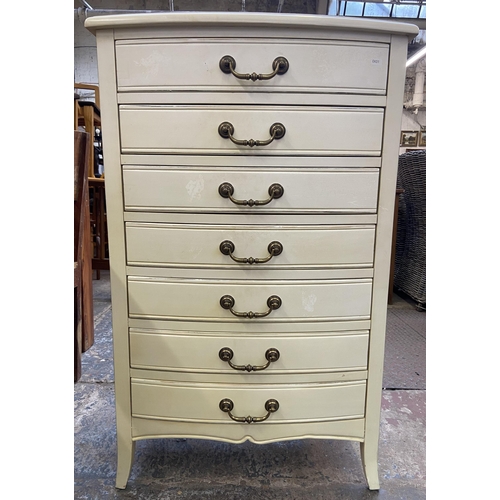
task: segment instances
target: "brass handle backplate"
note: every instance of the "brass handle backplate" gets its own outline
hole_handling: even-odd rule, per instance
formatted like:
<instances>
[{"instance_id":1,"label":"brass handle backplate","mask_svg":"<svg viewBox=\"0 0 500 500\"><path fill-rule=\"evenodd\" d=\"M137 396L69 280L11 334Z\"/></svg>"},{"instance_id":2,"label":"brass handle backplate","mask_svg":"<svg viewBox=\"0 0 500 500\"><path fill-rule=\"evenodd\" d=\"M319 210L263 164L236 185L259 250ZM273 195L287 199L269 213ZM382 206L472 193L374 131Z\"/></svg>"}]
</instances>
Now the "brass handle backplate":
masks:
<instances>
[{"instance_id":1,"label":"brass handle backplate","mask_svg":"<svg viewBox=\"0 0 500 500\"><path fill-rule=\"evenodd\" d=\"M275 123L271 126L269 131L271 136L269 139L261 141L252 139L246 140L241 140L234 138L234 126L229 122L222 122L219 126L218 131L219 135L225 139L230 139L233 143L237 145L254 147L255 146L264 146L268 145L276 139L277 140L281 139L285 135L286 131L285 126L280 123Z\"/></svg>"},{"instance_id":2,"label":"brass handle backplate","mask_svg":"<svg viewBox=\"0 0 500 500\"><path fill-rule=\"evenodd\" d=\"M222 308L230 311L234 316L241 317L251 319L264 317L268 315L274 310L280 308L282 304L282 300L279 296L275 295L270 296L267 301L268 311L261 313L249 311L247 312L238 312L233 310L233 308L235 301L233 297L229 295L223 295L220 300L220 304Z\"/></svg>"},{"instance_id":3,"label":"brass handle backplate","mask_svg":"<svg viewBox=\"0 0 500 500\"><path fill-rule=\"evenodd\" d=\"M241 263L256 264L268 262L273 256L276 256L281 254L283 250L283 246L280 242L276 241L271 242L268 246L268 251L270 255L264 258L256 258L250 257L246 258L236 257L233 254L235 248L234 243L228 240L226 240L220 243L219 249L224 255L228 255L236 262Z\"/></svg>"},{"instance_id":4,"label":"brass handle backplate","mask_svg":"<svg viewBox=\"0 0 500 500\"><path fill-rule=\"evenodd\" d=\"M231 348L227 347L223 347L219 352L219 358L223 361L228 363L230 367L234 369L234 370L251 372L264 370L269 367L271 363L276 361L280 358L280 354L277 348L270 348L265 352L265 356L267 363L263 365L258 366L247 364L249 365L237 365L232 363L232 359L234 355L234 353Z\"/></svg>"},{"instance_id":5,"label":"brass handle backplate","mask_svg":"<svg viewBox=\"0 0 500 500\"><path fill-rule=\"evenodd\" d=\"M235 59L230 54L222 57L219 62L219 66L222 72L232 75L239 79L256 81L259 80L267 80L271 79L277 75L283 75L289 70L289 63L287 59L281 56L274 59L272 65L273 71L267 74L247 73L239 73L235 71L236 65Z\"/></svg>"},{"instance_id":6,"label":"brass handle backplate","mask_svg":"<svg viewBox=\"0 0 500 500\"><path fill-rule=\"evenodd\" d=\"M277 199L283 196L284 192L284 188L280 184L274 183L270 186L268 190L269 198L264 200L255 200L251 199L247 200L240 200L233 198L234 191L234 187L228 182L224 182L219 186L218 191L220 195L225 198L229 198L231 202L237 205L248 206L252 207L266 205L272 201L273 199Z\"/></svg>"},{"instance_id":7,"label":"brass handle backplate","mask_svg":"<svg viewBox=\"0 0 500 500\"><path fill-rule=\"evenodd\" d=\"M234 407L234 403L231 399L225 398L220 401L219 406L220 410L228 414L231 419L237 422L248 423L248 424L261 422L266 420L269 418L270 414L276 412L279 408L279 402L274 399L270 399L265 402L265 409L268 413L262 417L251 417L253 416L239 417L235 416L231 413Z\"/></svg>"}]
</instances>

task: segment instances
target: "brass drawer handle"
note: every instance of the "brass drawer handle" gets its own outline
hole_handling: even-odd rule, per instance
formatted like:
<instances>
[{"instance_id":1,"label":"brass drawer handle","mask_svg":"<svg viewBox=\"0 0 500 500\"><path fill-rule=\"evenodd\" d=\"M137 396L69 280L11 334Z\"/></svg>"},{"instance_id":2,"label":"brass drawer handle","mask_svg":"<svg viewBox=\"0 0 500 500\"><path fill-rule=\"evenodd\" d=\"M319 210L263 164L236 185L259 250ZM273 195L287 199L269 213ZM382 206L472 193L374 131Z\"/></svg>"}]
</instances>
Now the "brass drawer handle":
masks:
<instances>
[{"instance_id":1,"label":"brass drawer handle","mask_svg":"<svg viewBox=\"0 0 500 500\"><path fill-rule=\"evenodd\" d=\"M247 200L240 200L233 198L234 188L230 183L224 182L219 186L218 191L220 195L224 198L229 198L231 202L237 205L248 206L252 207L266 205L272 201L273 199L277 199L283 196L284 188L279 184L275 183L270 186L268 190L269 198L265 200L255 200L251 199Z\"/></svg>"},{"instance_id":2,"label":"brass drawer handle","mask_svg":"<svg viewBox=\"0 0 500 500\"><path fill-rule=\"evenodd\" d=\"M280 297L276 295L270 296L267 301L268 311L261 313L249 311L250 312L237 312L232 309L235 303L235 301L233 297L229 295L224 295L220 300L220 304L222 308L230 311L234 315L238 317L249 318L249 319L258 318L264 317L268 315L274 310L278 309L282 305L282 301Z\"/></svg>"},{"instance_id":3,"label":"brass drawer handle","mask_svg":"<svg viewBox=\"0 0 500 500\"><path fill-rule=\"evenodd\" d=\"M258 366L250 365L236 365L232 363L232 359L234 355L234 353L231 348L227 347L223 347L219 352L219 358L223 361L227 362L231 368L235 370L251 372L264 370L269 367L271 363L276 361L280 358L280 354L277 348L270 348L265 352L265 356L267 363L263 365Z\"/></svg>"},{"instance_id":4,"label":"brass drawer handle","mask_svg":"<svg viewBox=\"0 0 500 500\"><path fill-rule=\"evenodd\" d=\"M268 413L262 417L251 417L253 416L239 417L235 416L231 413L234 407L234 403L230 399L226 398L220 401L219 406L220 410L228 414L231 419L237 422L249 423L256 423L264 421L269 418L270 414L276 412L279 408L279 402L274 399L270 399L265 402L265 409Z\"/></svg>"},{"instance_id":5,"label":"brass drawer handle","mask_svg":"<svg viewBox=\"0 0 500 500\"><path fill-rule=\"evenodd\" d=\"M276 139L277 140L282 138L285 134L286 130L283 124L279 123L274 123L270 128L270 132L271 138L263 141L251 139L247 140L238 140L233 137L234 131L234 126L229 122L222 122L219 126L218 131L219 135L225 139L230 139L233 143L238 145L254 147L255 146L264 146L268 145Z\"/></svg>"},{"instance_id":6,"label":"brass drawer handle","mask_svg":"<svg viewBox=\"0 0 500 500\"><path fill-rule=\"evenodd\" d=\"M283 75L289 70L289 63L287 59L281 56L274 59L272 64L273 72L268 74L246 73L239 73L235 71L236 65L235 59L230 54L222 57L219 63L219 66L222 72L226 74L232 74L239 79L256 81L257 80L268 80L277 75Z\"/></svg>"},{"instance_id":7,"label":"brass drawer handle","mask_svg":"<svg viewBox=\"0 0 500 500\"><path fill-rule=\"evenodd\" d=\"M276 241L271 242L268 246L268 251L270 255L264 258L255 258L251 257L247 258L243 258L235 257L233 253L235 249L234 243L228 240L222 241L219 248L221 253L225 255L229 255L233 261L240 263L256 264L268 262L273 256L276 256L281 254L283 250L283 246L280 242Z\"/></svg>"}]
</instances>

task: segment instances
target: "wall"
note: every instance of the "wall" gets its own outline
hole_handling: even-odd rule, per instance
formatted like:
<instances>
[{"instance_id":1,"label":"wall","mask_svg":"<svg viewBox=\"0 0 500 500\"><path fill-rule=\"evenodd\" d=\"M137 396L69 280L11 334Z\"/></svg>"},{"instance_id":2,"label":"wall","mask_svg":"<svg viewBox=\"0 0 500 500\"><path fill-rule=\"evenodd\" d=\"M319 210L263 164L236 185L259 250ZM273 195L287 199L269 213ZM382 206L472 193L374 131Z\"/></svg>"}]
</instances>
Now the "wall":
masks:
<instances>
[{"instance_id":1,"label":"wall","mask_svg":"<svg viewBox=\"0 0 500 500\"><path fill-rule=\"evenodd\" d=\"M404 109L403 112L401 128L402 131L417 131L426 130L426 109L420 109L416 115L413 111ZM426 147L417 145L416 147L400 147L400 154L405 152L409 149L426 149Z\"/></svg>"},{"instance_id":2,"label":"wall","mask_svg":"<svg viewBox=\"0 0 500 500\"><path fill-rule=\"evenodd\" d=\"M415 76L416 64L415 64L408 68L407 68L405 88L404 99L405 106L404 104L401 128L402 131L415 131L419 132L426 129L426 85L424 79L423 91L424 95L423 100L423 106L416 111L412 105L413 97L415 89ZM400 153L404 153L408 149L426 149L425 147L417 144L416 148L400 147ZM425 72L425 57L421 62Z\"/></svg>"},{"instance_id":3,"label":"wall","mask_svg":"<svg viewBox=\"0 0 500 500\"><path fill-rule=\"evenodd\" d=\"M97 65L96 38L84 27L83 24L85 18L82 12L75 15L74 24L74 82L84 83L98 84Z\"/></svg>"}]
</instances>

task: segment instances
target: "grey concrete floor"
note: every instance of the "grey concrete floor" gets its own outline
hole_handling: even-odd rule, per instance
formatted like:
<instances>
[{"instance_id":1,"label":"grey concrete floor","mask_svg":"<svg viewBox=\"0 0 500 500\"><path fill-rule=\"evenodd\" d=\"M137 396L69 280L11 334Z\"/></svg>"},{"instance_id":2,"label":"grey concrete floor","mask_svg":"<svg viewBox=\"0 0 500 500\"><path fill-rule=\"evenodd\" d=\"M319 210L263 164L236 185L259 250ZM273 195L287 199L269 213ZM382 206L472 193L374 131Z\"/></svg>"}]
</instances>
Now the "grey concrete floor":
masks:
<instances>
[{"instance_id":1,"label":"grey concrete floor","mask_svg":"<svg viewBox=\"0 0 500 500\"><path fill-rule=\"evenodd\" d=\"M115 490L116 439L113 377L109 272L101 272L101 279L94 281L95 344L82 358L82 377L74 386L74 499L96 500L112 498L153 500L217 498L221 500L274 499L314 500L333 499L338 500L391 499L418 500L426 498L425 452L426 424L425 312L418 311L414 304L394 294L393 304L388 307L388 318L379 457L380 492L369 492L362 471L358 443L326 440L300 440L262 445L247 443L237 445L201 440L170 439L138 441L127 490Z\"/></svg>"}]
</instances>

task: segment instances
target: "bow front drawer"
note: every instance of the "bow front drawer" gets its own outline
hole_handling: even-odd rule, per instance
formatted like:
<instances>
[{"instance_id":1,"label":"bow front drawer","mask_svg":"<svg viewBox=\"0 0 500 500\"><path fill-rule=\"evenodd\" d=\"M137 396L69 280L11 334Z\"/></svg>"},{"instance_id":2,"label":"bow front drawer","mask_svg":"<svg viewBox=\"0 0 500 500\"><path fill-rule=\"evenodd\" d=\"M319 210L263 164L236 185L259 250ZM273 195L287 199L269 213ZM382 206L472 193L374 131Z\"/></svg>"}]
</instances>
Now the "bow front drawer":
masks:
<instances>
[{"instance_id":1,"label":"bow front drawer","mask_svg":"<svg viewBox=\"0 0 500 500\"><path fill-rule=\"evenodd\" d=\"M265 154L376 156L380 156L384 113L383 108L305 107L223 106L182 106L155 105L148 106L122 105L120 109L121 148L123 153L228 154Z\"/></svg>"},{"instance_id":2,"label":"bow front drawer","mask_svg":"<svg viewBox=\"0 0 500 500\"><path fill-rule=\"evenodd\" d=\"M320 373L343 371L367 370L369 331L349 331L334 335L320 335L308 332L301 335L283 336L245 335L241 333L209 334L185 332L147 330L133 328L130 331L130 345L131 367L141 369L153 369L197 373L222 373L236 376L235 382L241 381L248 382L255 381L254 377L260 374Z\"/></svg>"},{"instance_id":3,"label":"bow front drawer","mask_svg":"<svg viewBox=\"0 0 500 500\"><path fill-rule=\"evenodd\" d=\"M213 91L218 90L250 92L254 90L335 92L346 93L385 94L386 88L388 61L388 44L343 42L308 43L303 41L296 43L286 43L269 40L258 42L217 40L201 42L187 39L182 44L166 40L149 40L145 42L128 40L118 41L116 47L116 56L118 91L199 90ZM232 59L222 59L227 55Z\"/></svg>"},{"instance_id":4,"label":"bow front drawer","mask_svg":"<svg viewBox=\"0 0 500 500\"><path fill-rule=\"evenodd\" d=\"M127 264L138 266L160 266L229 267L242 269L257 268L268 269L330 267L369 267L373 265L375 230L374 226L300 226L292 228L286 228L282 226L211 226L180 224L126 223Z\"/></svg>"},{"instance_id":5,"label":"bow front drawer","mask_svg":"<svg viewBox=\"0 0 500 500\"><path fill-rule=\"evenodd\" d=\"M232 419L228 411L232 404L231 415L237 419L249 416L262 420L254 420L254 425L265 425L282 422L322 421L364 417L364 410L366 387L366 381L325 384L267 385L238 387L234 385L223 386L179 384L142 379L132 379L131 387L132 395L132 416L148 418L148 417L171 420L226 423L233 425L246 425L245 420L239 422ZM267 400L277 401L269 411L266 407Z\"/></svg>"},{"instance_id":6,"label":"bow front drawer","mask_svg":"<svg viewBox=\"0 0 500 500\"><path fill-rule=\"evenodd\" d=\"M378 199L379 169L375 168L365 169L359 168L322 171L307 167L301 170L291 171L279 168L272 171L240 168L236 171L237 167L223 170L189 168L185 167L176 168L159 166L127 165L123 171L124 202L126 211L152 211L205 212L248 213L277 212L275 213L306 212L337 213L375 213ZM271 200L269 190L278 184L282 187L282 193L276 192ZM227 195L228 183L232 189L233 202ZM263 202L270 201L264 205L251 204L250 200ZM237 203L246 201L246 204Z\"/></svg>"},{"instance_id":7,"label":"bow front drawer","mask_svg":"<svg viewBox=\"0 0 500 500\"><path fill-rule=\"evenodd\" d=\"M176 320L190 320L226 322L253 322L257 324L262 321L275 322L310 322L354 319L370 319L372 283L370 279L332 280L277 281L197 280L158 278L128 277L129 316L133 318L152 318Z\"/></svg>"}]
</instances>

